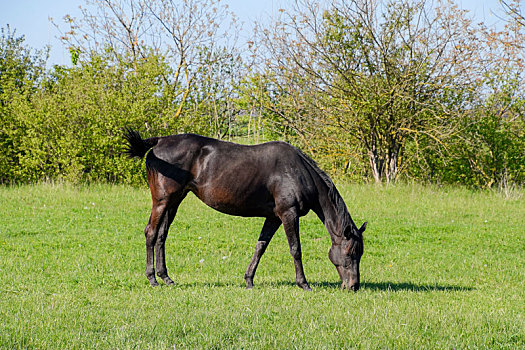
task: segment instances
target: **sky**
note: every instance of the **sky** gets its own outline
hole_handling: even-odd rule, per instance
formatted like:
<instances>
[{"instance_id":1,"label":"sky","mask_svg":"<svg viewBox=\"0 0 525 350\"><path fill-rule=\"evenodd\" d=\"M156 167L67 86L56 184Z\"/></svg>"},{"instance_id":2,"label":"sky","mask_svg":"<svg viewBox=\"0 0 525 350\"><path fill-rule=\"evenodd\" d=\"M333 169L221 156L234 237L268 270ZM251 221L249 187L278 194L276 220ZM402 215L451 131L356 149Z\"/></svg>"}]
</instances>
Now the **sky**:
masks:
<instances>
[{"instance_id":1,"label":"sky","mask_svg":"<svg viewBox=\"0 0 525 350\"><path fill-rule=\"evenodd\" d=\"M68 51L62 44L58 38L60 34L54 25L50 22L49 18L53 18L56 24L62 24L62 19L67 13L74 17L80 15L79 6L84 4L84 0L0 0L0 28L5 28L9 24L11 30L15 29L17 36L25 35L25 45L37 49L41 49L47 46L51 47L50 56L48 61L49 65L70 63L70 55ZM251 30L251 24L255 21L263 21L277 11L287 1L281 0L222 0L222 4L227 4L230 10L234 12L242 23L245 31ZM492 23L499 21L497 14L502 12L499 0L456 0L460 7L469 10L476 20Z\"/></svg>"}]
</instances>

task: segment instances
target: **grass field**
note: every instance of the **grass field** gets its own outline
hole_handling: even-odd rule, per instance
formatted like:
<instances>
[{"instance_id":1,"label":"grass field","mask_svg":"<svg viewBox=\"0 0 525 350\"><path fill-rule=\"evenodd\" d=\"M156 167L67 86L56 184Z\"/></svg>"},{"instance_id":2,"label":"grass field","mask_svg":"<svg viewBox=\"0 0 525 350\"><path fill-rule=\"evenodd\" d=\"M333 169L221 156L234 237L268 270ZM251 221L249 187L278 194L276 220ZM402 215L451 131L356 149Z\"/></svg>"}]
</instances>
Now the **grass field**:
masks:
<instances>
[{"instance_id":1,"label":"grass field","mask_svg":"<svg viewBox=\"0 0 525 350\"><path fill-rule=\"evenodd\" d=\"M167 266L175 285L151 288L145 277L145 247L143 230L149 216L150 200L147 188L102 185L78 186L44 184L31 186L0 187L0 348L77 349L252 348L273 349L410 348L463 349L470 348L515 349L525 347L525 197L522 192L507 200L496 192L473 192L463 189L402 185L386 187L362 185L339 186L356 224L369 221L365 237L365 252L361 263L362 289L356 293L340 291L337 273L327 256L330 245L329 235L316 217L311 215L301 219L303 254L306 275L314 291L307 293L296 287L293 264L282 228L277 233L261 262L253 290L245 290L243 276L252 254L263 220L230 217L207 208L191 195L182 204L167 241Z\"/></svg>"}]
</instances>

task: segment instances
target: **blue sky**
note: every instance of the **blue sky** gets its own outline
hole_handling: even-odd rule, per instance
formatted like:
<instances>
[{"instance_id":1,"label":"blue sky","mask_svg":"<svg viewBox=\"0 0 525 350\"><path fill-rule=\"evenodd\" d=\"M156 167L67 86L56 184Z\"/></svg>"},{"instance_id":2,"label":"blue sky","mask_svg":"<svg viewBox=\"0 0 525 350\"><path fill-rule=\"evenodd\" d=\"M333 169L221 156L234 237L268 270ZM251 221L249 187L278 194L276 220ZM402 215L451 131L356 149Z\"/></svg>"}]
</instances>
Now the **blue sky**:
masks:
<instances>
[{"instance_id":1,"label":"blue sky","mask_svg":"<svg viewBox=\"0 0 525 350\"><path fill-rule=\"evenodd\" d=\"M84 4L84 0L0 0L0 27L5 28L8 23L12 29L16 29L18 35L24 35L26 39L26 44L37 49L50 45L51 49L49 64L67 64L71 61L68 52L57 38L59 34L55 27L49 22L49 17L54 18L55 22L61 24L61 20L65 14L79 15L78 6ZM250 24L257 20L262 21L280 8L280 4L286 4L285 0L223 0L222 3L228 5L244 24L244 29L249 30ZM457 0L459 6L469 10L477 19L492 23L498 20L494 13L501 13L501 6L498 0Z\"/></svg>"}]
</instances>

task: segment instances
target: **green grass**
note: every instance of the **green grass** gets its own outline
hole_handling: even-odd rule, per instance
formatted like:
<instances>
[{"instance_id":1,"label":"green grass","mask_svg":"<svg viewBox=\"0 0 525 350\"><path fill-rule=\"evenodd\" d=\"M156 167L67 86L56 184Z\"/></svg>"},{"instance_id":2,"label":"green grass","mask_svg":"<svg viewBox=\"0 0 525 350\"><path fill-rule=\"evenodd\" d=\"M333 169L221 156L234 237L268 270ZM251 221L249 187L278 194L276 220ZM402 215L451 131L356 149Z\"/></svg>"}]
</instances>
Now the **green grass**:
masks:
<instances>
[{"instance_id":1,"label":"green grass","mask_svg":"<svg viewBox=\"0 0 525 350\"><path fill-rule=\"evenodd\" d=\"M210 210L191 195L182 204L167 241L167 266L175 285L151 288L145 277L145 247L143 230L149 216L150 202L148 190L121 186L97 185L82 187L45 184L37 186L0 187L0 348L76 349L251 348L275 349L410 348L464 349L469 348L513 349L525 347L525 196L508 199L494 192L473 192L463 189L403 185L386 187L359 185L339 186L356 224L368 221L361 271L363 287L358 293L341 291L336 270L327 257L330 241L328 234L315 216L311 215L301 219L303 254L306 275L314 291L308 294L295 286L293 264L282 228L277 233L261 262L253 290L245 290L243 275L252 254L263 220L231 217Z\"/></svg>"}]
</instances>

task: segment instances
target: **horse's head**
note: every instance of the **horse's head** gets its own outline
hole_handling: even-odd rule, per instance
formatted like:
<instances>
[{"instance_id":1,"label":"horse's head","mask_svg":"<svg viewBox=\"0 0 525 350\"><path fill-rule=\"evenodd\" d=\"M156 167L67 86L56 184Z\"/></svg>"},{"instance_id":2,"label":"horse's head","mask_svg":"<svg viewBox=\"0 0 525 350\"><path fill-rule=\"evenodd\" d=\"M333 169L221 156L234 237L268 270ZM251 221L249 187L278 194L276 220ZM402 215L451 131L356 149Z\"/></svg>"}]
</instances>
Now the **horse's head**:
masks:
<instances>
[{"instance_id":1,"label":"horse's head","mask_svg":"<svg viewBox=\"0 0 525 350\"><path fill-rule=\"evenodd\" d=\"M363 239L363 232L365 231L367 223L365 222L357 231L353 230L347 230L340 244L333 244L329 252L329 258L336 267L342 282L341 288L347 288L350 290L357 291L360 286L360 277L359 268L360 260L364 250Z\"/></svg>"}]
</instances>

